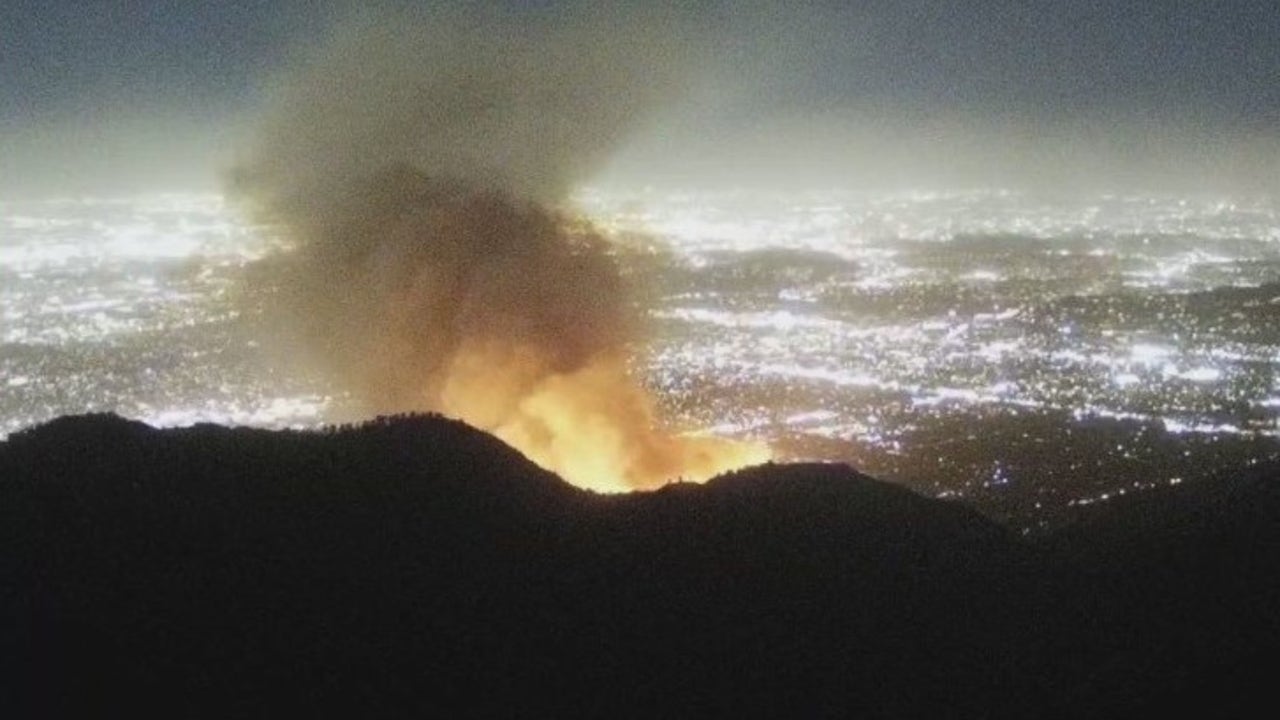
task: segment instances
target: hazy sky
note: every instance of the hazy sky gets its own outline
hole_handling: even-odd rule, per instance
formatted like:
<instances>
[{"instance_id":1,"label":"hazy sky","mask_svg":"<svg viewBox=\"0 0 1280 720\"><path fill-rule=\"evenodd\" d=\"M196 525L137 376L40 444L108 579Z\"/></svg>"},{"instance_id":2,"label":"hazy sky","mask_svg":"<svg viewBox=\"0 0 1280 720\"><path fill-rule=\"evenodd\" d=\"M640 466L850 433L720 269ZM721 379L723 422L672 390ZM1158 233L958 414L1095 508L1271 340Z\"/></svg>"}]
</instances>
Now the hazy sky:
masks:
<instances>
[{"instance_id":1,"label":"hazy sky","mask_svg":"<svg viewBox=\"0 0 1280 720\"><path fill-rule=\"evenodd\" d=\"M1055 156L1088 144L1100 158L1138 142L1134 155L1169 153L1150 137L1168 138L1168 146L1197 145L1235 156L1257 175L1256 148L1273 149L1280 122L1280 3L1273 0L1174 2L1170 0L857 0L822 3L711 2L681 11L681 33L700 49L695 93L640 141L635 161L619 161L636 172L660 171L654 152L670 151L696 160L674 163L687 177L712 176L727 157L741 160L746 148L763 146L761 169L792 145L793 173L805 173L805 157L838 157L841 163L856 162L861 148L881 149L874 162L929 166L941 147L973 150L947 167L979 165L988 145L1009 145ZM0 191L55 189L104 183L126 186L209 181L259 99L264 78L286 57L350 10L338 3L295 0L196 2L149 0L0 0ZM506 11L540 18L575 12L580 3L509 3ZM885 142L905 148L903 157L884 155Z\"/></svg>"}]
</instances>

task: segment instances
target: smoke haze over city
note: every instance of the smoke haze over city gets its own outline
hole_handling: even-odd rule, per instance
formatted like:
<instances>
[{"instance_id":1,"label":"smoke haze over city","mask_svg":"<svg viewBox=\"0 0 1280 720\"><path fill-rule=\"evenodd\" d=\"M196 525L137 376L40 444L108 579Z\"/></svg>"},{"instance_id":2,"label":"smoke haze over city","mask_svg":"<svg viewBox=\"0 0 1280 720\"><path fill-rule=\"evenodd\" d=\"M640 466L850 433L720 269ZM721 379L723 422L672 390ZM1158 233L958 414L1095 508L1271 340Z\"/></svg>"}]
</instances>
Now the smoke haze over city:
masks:
<instances>
[{"instance_id":1,"label":"smoke haze over city","mask_svg":"<svg viewBox=\"0 0 1280 720\"><path fill-rule=\"evenodd\" d=\"M0 144L6 163L0 186L9 196L131 189L213 188L270 93L273 76L340 25L398 13L428 24L461 17L474 26L570 25L591 14L658 43L645 58L681 65L688 90L618 147L606 178L630 184L802 186L835 185L885 189L993 186L1046 190L1203 189L1274 192L1280 96L1273 79L1280 71L1280 19L1273 3L1238 0L1211 4L1121 4L1086 1L953 3L912 0L898 3L710 3L695 9L639 10L626 3L550 3L461 10L442 3L383 2L360 10L337 3L246 3L231 9L182 9L162 2L8 3L0 12L7 34L0 85Z\"/></svg>"}]
</instances>

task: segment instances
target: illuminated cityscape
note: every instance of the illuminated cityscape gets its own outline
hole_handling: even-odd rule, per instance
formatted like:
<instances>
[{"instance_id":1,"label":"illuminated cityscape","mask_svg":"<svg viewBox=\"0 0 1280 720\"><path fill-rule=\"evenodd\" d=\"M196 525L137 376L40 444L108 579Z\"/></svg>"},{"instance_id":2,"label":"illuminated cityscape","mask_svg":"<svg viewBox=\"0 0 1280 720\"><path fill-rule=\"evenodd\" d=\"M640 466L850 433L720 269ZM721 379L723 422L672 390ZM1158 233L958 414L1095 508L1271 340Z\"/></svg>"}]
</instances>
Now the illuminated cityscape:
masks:
<instances>
[{"instance_id":1,"label":"illuminated cityscape","mask_svg":"<svg viewBox=\"0 0 1280 720\"><path fill-rule=\"evenodd\" d=\"M839 460L938 497L957 497L1030 530L1069 516L1073 509L1148 487L1230 472L1277 455L1280 444L1280 325L1280 210L1272 204L1205 198L1099 196L1083 199L1043 199L1011 192L869 195L835 192L780 196L755 193L614 193L580 192L577 204L616 240L619 263L645 293L652 332L635 368L658 393L672 422L687 431L766 440L781 459ZM318 376L272 353L253 317L243 317L230 299L248 265L274 251L269 231L245 226L218 196L165 195L123 200L62 200L4 204L0 216L0 435L67 413L110 410L165 426L207 421L267 426L309 426L350 419L354 412L346 398L329 394Z\"/></svg>"}]
</instances>

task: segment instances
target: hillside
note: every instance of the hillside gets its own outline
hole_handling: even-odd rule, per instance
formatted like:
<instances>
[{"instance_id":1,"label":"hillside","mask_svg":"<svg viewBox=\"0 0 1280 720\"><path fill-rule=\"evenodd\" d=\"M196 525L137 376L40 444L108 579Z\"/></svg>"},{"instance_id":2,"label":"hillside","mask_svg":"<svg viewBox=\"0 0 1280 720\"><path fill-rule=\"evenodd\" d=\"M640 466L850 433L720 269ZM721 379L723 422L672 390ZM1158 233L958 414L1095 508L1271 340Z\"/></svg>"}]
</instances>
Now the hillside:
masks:
<instances>
[{"instance_id":1,"label":"hillside","mask_svg":"<svg viewBox=\"0 0 1280 720\"><path fill-rule=\"evenodd\" d=\"M1135 500L1033 545L961 505L928 499L835 465L769 465L725 475L703 485L674 484L650 493L603 497L570 486L488 435L442 417L403 417L332 432L276 432L208 426L163 431L108 415L56 420L0 443L0 658L0 702L26 716L69 716L109 707L176 716L457 714L523 716L858 715L874 717L1098 716L1203 709L1228 714L1268 688L1257 659L1280 648L1275 606L1280 550L1274 474L1262 472L1227 489L1196 488Z\"/></svg>"}]
</instances>

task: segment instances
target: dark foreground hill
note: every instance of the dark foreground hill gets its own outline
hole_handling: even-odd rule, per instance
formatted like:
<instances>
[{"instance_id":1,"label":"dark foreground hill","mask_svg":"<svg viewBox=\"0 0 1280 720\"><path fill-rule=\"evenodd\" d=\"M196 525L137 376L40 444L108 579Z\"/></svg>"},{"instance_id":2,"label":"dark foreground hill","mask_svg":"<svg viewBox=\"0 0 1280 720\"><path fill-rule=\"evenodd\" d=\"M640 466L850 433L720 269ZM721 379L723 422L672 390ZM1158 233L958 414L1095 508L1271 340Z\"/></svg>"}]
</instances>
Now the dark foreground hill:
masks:
<instances>
[{"instance_id":1,"label":"dark foreground hill","mask_svg":"<svg viewBox=\"0 0 1280 720\"><path fill-rule=\"evenodd\" d=\"M1272 710L1269 664L1280 647L1280 493L1268 472L1217 488L1189 488L1126 502L1033 546L962 506L926 499L835 465L767 466L645 494L599 496L571 487L491 437L456 422L426 416L378 422L336 433L273 432L205 426L163 432L109 415L58 420L0 443L0 705L9 717L156 714L172 717L343 716L670 716L1085 717L1243 713L1256 700Z\"/></svg>"}]
</instances>

